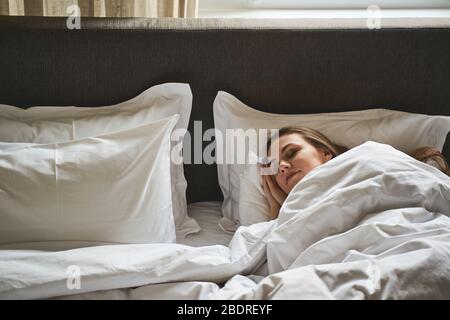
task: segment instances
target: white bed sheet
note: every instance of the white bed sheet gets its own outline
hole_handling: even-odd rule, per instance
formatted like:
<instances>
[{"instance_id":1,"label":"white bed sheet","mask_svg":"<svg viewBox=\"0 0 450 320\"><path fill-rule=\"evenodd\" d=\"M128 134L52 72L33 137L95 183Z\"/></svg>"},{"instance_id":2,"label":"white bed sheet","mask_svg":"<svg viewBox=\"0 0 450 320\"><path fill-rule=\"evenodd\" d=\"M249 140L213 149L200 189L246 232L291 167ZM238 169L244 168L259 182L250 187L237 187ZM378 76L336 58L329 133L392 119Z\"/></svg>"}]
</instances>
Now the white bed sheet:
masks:
<instances>
[{"instance_id":1,"label":"white bed sheet","mask_svg":"<svg viewBox=\"0 0 450 320\"><path fill-rule=\"evenodd\" d=\"M234 234L232 233L223 231L219 226L218 222L222 216L221 206L223 202L215 201L209 202L199 202L188 205L189 216L195 219L201 227L201 231L196 233L190 234L184 237L182 234L177 234L177 239L176 243L196 247L214 245L219 244L227 247ZM31 250L58 251L69 250L84 247L103 245L108 245L109 243L92 242L82 241L43 241L41 242L35 242L17 243L4 245L0 245L0 250Z\"/></svg>"},{"instance_id":2,"label":"white bed sheet","mask_svg":"<svg viewBox=\"0 0 450 320\"><path fill-rule=\"evenodd\" d=\"M217 202L212 201L208 202L201 202L193 203L188 205L188 212L189 216L195 219L202 229L200 232L194 234L190 234L185 237L179 236L177 234L177 243L196 247L212 245L218 244L228 246L233 236L233 233L225 232L220 228L218 223L222 216L221 206L222 208L222 202L216 201Z\"/></svg>"},{"instance_id":3,"label":"white bed sheet","mask_svg":"<svg viewBox=\"0 0 450 320\"><path fill-rule=\"evenodd\" d=\"M70 300L156 300L163 300L168 299L181 300L197 300L210 299L221 288L218 284L211 282L188 281L186 282L164 283L160 284L146 285L135 288L131 288L107 290L58 297L55 299ZM196 247L213 245L218 244L228 246L233 236L233 233L223 231L219 226L218 222L222 216L222 202L199 202L188 205L188 213L190 217L195 219L201 227L201 231L194 234L190 234L185 237L181 235L177 235L177 243Z\"/></svg>"}]
</instances>

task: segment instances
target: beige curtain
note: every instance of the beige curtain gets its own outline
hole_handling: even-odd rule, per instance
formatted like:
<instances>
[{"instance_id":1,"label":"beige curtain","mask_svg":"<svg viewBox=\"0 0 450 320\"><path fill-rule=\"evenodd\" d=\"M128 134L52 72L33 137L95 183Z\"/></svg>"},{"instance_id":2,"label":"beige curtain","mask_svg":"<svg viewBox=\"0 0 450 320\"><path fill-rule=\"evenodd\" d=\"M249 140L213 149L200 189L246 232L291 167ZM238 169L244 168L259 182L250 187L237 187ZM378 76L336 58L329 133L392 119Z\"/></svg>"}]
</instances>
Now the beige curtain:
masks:
<instances>
[{"instance_id":1,"label":"beige curtain","mask_svg":"<svg viewBox=\"0 0 450 320\"><path fill-rule=\"evenodd\" d=\"M82 16L103 17L164 17L187 18L194 18L198 16L198 4L199 0L0 0L0 15L21 15L44 16L68 16L67 8L72 5L78 5Z\"/></svg>"}]
</instances>

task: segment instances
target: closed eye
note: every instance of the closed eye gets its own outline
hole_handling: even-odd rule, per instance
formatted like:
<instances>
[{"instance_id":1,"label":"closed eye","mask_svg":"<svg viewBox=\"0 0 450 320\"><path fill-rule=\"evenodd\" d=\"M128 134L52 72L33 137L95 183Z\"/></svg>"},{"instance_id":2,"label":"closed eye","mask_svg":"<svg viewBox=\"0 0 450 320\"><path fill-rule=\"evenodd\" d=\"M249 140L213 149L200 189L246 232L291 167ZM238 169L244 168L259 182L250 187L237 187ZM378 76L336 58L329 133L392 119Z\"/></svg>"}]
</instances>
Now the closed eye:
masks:
<instances>
[{"instance_id":1,"label":"closed eye","mask_svg":"<svg viewBox=\"0 0 450 320\"><path fill-rule=\"evenodd\" d=\"M300 148L296 149L298 148L292 148L290 149L285 153L285 157L288 159L290 159L294 157L296 153L300 150Z\"/></svg>"}]
</instances>

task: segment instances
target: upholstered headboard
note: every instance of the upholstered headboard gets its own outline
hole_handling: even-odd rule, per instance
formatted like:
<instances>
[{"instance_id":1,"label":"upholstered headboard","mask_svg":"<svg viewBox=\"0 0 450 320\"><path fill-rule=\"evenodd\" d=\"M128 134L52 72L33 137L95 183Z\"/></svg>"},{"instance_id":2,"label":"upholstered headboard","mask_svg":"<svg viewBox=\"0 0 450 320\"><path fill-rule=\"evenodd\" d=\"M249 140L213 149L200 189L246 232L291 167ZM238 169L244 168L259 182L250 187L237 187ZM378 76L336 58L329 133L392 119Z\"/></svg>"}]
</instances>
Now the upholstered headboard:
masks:
<instances>
[{"instance_id":1,"label":"upholstered headboard","mask_svg":"<svg viewBox=\"0 0 450 320\"><path fill-rule=\"evenodd\" d=\"M282 113L309 113L357 110L371 108L390 108L417 113L450 115L450 28L384 28L380 30L370 30L362 28L343 29L235 28L157 28L151 19L135 21L124 19L84 18L81 30L67 30L65 18L11 17L0 17L0 103L25 107L35 105L68 105L89 106L113 104L129 99L153 85L165 82L185 82L191 85L194 97L190 128L193 133L193 120L203 120L203 130L213 127L212 104L218 90L224 90L233 94L249 105L258 106L262 111ZM185 170L188 183L188 202L222 199L215 165L186 165ZM447 138L445 153L450 160L450 143Z\"/></svg>"}]
</instances>

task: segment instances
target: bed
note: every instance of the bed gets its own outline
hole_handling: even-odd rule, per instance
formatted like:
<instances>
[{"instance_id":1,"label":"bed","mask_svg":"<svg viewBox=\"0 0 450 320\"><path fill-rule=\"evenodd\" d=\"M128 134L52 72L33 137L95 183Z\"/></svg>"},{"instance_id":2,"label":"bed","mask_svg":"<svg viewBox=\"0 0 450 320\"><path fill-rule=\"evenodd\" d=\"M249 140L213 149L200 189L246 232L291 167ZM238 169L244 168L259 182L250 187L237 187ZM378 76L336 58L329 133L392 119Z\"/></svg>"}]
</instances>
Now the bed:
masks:
<instances>
[{"instance_id":1,"label":"bed","mask_svg":"<svg viewBox=\"0 0 450 320\"><path fill-rule=\"evenodd\" d=\"M433 116L450 116L450 98L449 29L445 24L403 27L394 23L380 30L370 30L355 26L344 28L321 26L311 29L274 21L261 27L231 21L199 20L180 25L175 20L83 18L81 30L67 30L64 18L16 17L0 17L0 103L25 108L37 105L57 106L72 105L86 107L111 105L130 99L151 86L167 82L189 83L193 95L192 108L188 129L194 133L194 121L202 121L203 130L214 128L213 104L218 91L226 91L264 112L283 114L310 114L353 111L383 108ZM230 231L220 227L223 196L218 179L217 165L184 164L187 187L188 215L196 220L202 231L178 238L176 243L78 247L42 251L30 246L3 247L0 251L0 298L41 299L45 298L98 299L348 299L356 298L379 299L450 298L450 249L444 243L450 243L450 223L446 220L450 214L450 184L444 175L433 176L428 168L412 163L410 167L418 170L406 186L379 195L379 203L353 205L360 210L336 225L311 225L315 232L294 240L284 235L302 231L301 220L290 215L302 205L293 199L278 223L291 221L283 226L271 221ZM382 153L395 159L394 150L369 142L360 161L369 161L368 155ZM67 267L81 265L81 288L69 288ZM310 201L323 204L324 221L332 208L326 197L311 197ZM404 171L393 161L392 170L400 174L390 176L395 183ZM450 160L450 138L444 138L443 153ZM342 197L340 208L350 207L348 197ZM360 243L365 248L347 247L342 243ZM381 169L373 167L373 184ZM379 220L370 220L373 212L380 212ZM429 277L420 276L423 270L431 270ZM391 240L397 237L408 239L401 243ZM418 195L413 202L404 195ZM393 194L399 200L394 204L390 202ZM382 212L395 211L389 218ZM424 182L422 186L415 188L418 180ZM316 211L309 219L319 217ZM328 242L339 236L340 241Z\"/></svg>"}]
</instances>

